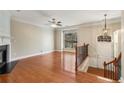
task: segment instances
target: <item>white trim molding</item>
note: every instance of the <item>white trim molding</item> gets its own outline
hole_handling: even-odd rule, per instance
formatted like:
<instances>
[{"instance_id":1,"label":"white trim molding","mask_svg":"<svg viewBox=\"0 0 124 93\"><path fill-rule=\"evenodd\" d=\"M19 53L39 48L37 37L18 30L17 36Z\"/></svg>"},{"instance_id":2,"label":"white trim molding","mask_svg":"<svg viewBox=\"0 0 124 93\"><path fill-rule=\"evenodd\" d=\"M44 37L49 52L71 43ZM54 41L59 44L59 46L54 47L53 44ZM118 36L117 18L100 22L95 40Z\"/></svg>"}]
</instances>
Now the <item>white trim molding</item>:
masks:
<instances>
[{"instance_id":1,"label":"white trim molding","mask_svg":"<svg viewBox=\"0 0 124 93\"><path fill-rule=\"evenodd\" d=\"M59 49L61 50L56 50L54 51L62 52L64 50Z\"/></svg>"},{"instance_id":2,"label":"white trim molding","mask_svg":"<svg viewBox=\"0 0 124 93\"><path fill-rule=\"evenodd\" d=\"M54 52L56 50L49 50L51 51L46 51L39 53L32 54L24 56L13 58L12 57L11 62L14 61L24 59L35 56L42 55L43 55Z\"/></svg>"}]
</instances>

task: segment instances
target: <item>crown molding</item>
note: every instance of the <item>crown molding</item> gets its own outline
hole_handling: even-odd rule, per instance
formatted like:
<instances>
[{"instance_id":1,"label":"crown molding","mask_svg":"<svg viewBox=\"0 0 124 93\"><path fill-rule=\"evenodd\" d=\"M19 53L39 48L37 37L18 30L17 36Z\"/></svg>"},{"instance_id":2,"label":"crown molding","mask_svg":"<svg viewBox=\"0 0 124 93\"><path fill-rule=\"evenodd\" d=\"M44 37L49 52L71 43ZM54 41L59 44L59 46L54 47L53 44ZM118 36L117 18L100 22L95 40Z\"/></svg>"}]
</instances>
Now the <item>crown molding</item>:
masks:
<instances>
[{"instance_id":1,"label":"crown molding","mask_svg":"<svg viewBox=\"0 0 124 93\"><path fill-rule=\"evenodd\" d=\"M81 24L79 25L85 27L98 25L104 24L104 20L99 21L89 22L87 23ZM119 18L107 19L107 25L117 23L121 23L121 17L117 17Z\"/></svg>"},{"instance_id":2,"label":"crown molding","mask_svg":"<svg viewBox=\"0 0 124 93\"><path fill-rule=\"evenodd\" d=\"M69 26L58 28L60 30L61 28L61 30L74 29L72 28L77 29L80 27L89 27L99 25L104 24L104 20L100 20L102 21L96 21L85 23L80 24L76 25ZM119 18L107 19L107 25L116 23L120 23L121 25L121 17L117 17Z\"/></svg>"},{"instance_id":3,"label":"crown molding","mask_svg":"<svg viewBox=\"0 0 124 93\"><path fill-rule=\"evenodd\" d=\"M11 19L12 20L24 23L32 25L39 27L48 27L48 26L36 24L37 23L30 22L19 18L15 16L12 16Z\"/></svg>"}]
</instances>

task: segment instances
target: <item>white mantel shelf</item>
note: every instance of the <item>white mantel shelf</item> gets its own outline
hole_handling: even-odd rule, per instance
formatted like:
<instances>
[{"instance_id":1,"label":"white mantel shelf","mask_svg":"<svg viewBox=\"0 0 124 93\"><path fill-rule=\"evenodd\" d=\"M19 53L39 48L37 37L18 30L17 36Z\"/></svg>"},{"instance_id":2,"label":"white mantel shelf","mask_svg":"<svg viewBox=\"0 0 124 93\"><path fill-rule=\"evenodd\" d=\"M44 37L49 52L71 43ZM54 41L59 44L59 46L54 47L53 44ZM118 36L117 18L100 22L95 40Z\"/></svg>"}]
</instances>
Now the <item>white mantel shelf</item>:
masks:
<instances>
[{"instance_id":1,"label":"white mantel shelf","mask_svg":"<svg viewBox=\"0 0 124 93\"><path fill-rule=\"evenodd\" d=\"M9 45L11 44L9 43L7 44L0 44L0 46Z\"/></svg>"},{"instance_id":2,"label":"white mantel shelf","mask_svg":"<svg viewBox=\"0 0 124 93\"><path fill-rule=\"evenodd\" d=\"M10 38L10 35L9 35L5 34L7 35L3 34L0 33L0 38Z\"/></svg>"}]
</instances>

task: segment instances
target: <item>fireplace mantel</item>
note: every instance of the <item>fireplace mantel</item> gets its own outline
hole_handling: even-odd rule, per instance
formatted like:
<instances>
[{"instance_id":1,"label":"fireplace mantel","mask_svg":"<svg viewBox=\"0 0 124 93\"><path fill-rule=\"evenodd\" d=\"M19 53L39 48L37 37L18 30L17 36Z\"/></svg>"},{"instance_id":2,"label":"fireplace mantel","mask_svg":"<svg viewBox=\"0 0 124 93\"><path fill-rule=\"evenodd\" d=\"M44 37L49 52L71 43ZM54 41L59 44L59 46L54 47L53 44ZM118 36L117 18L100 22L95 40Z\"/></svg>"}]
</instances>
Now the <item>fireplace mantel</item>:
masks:
<instances>
[{"instance_id":1,"label":"fireplace mantel","mask_svg":"<svg viewBox=\"0 0 124 93\"><path fill-rule=\"evenodd\" d=\"M0 36L0 45L6 45L10 44L10 36Z\"/></svg>"}]
</instances>

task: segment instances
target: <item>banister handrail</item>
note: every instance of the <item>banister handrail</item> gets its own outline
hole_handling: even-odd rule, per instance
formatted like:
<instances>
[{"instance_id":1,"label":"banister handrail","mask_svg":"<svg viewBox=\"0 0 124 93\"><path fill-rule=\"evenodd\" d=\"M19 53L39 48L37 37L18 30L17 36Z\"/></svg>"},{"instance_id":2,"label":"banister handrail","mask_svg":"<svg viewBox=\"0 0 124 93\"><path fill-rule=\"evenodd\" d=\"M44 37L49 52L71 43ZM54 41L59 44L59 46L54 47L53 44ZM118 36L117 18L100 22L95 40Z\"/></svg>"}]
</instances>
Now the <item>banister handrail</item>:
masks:
<instances>
[{"instance_id":1,"label":"banister handrail","mask_svg":"<svg viewBox=\"0 0 124 93\"><path fill-rule=\"evenodd\" d=\"M79 45L75 46L78 48L79 47L85 46L89 46L89 44L85 44L85 43L83 45Z\"/></svg>"},{"instance_id":2,"label":"banister handrail","mask_svg":"<svg viewBox=\"0 0 124 93\"><path fill-rule=\"evenodd\" d=\"M115 65L116 61L116 57L115 59L109 62L104 62L104 65L108 65L114 63Z\"/></svg>"},{"instance_id":3,"label":"banister handrail","mask_svg":"<svg viewBox=\"0 0 124 93\"><path fill-rule=\"evenodd\" d=\"M115 59L109 62L108 63L104 62L104 76L111 79L118 80L119 80L120 76L119 72L120 74L120 68L119 67L121 64L121 59L120 61L121 57L121 52L117 58L113 58Z\"/></svg>"},{"instance_id":4,"label":"banister handrail","mask_svg":"<svg viewBox=\"0 0 124 93\"><path fill-rule=\"evenodd\" d=\"M116 63L120 60L121 56L121 52L118 57L119 58L113 58L115 59L107 63L106 62L103 64L107 65L112 63Z\"/></svg>"}]
</instances>

